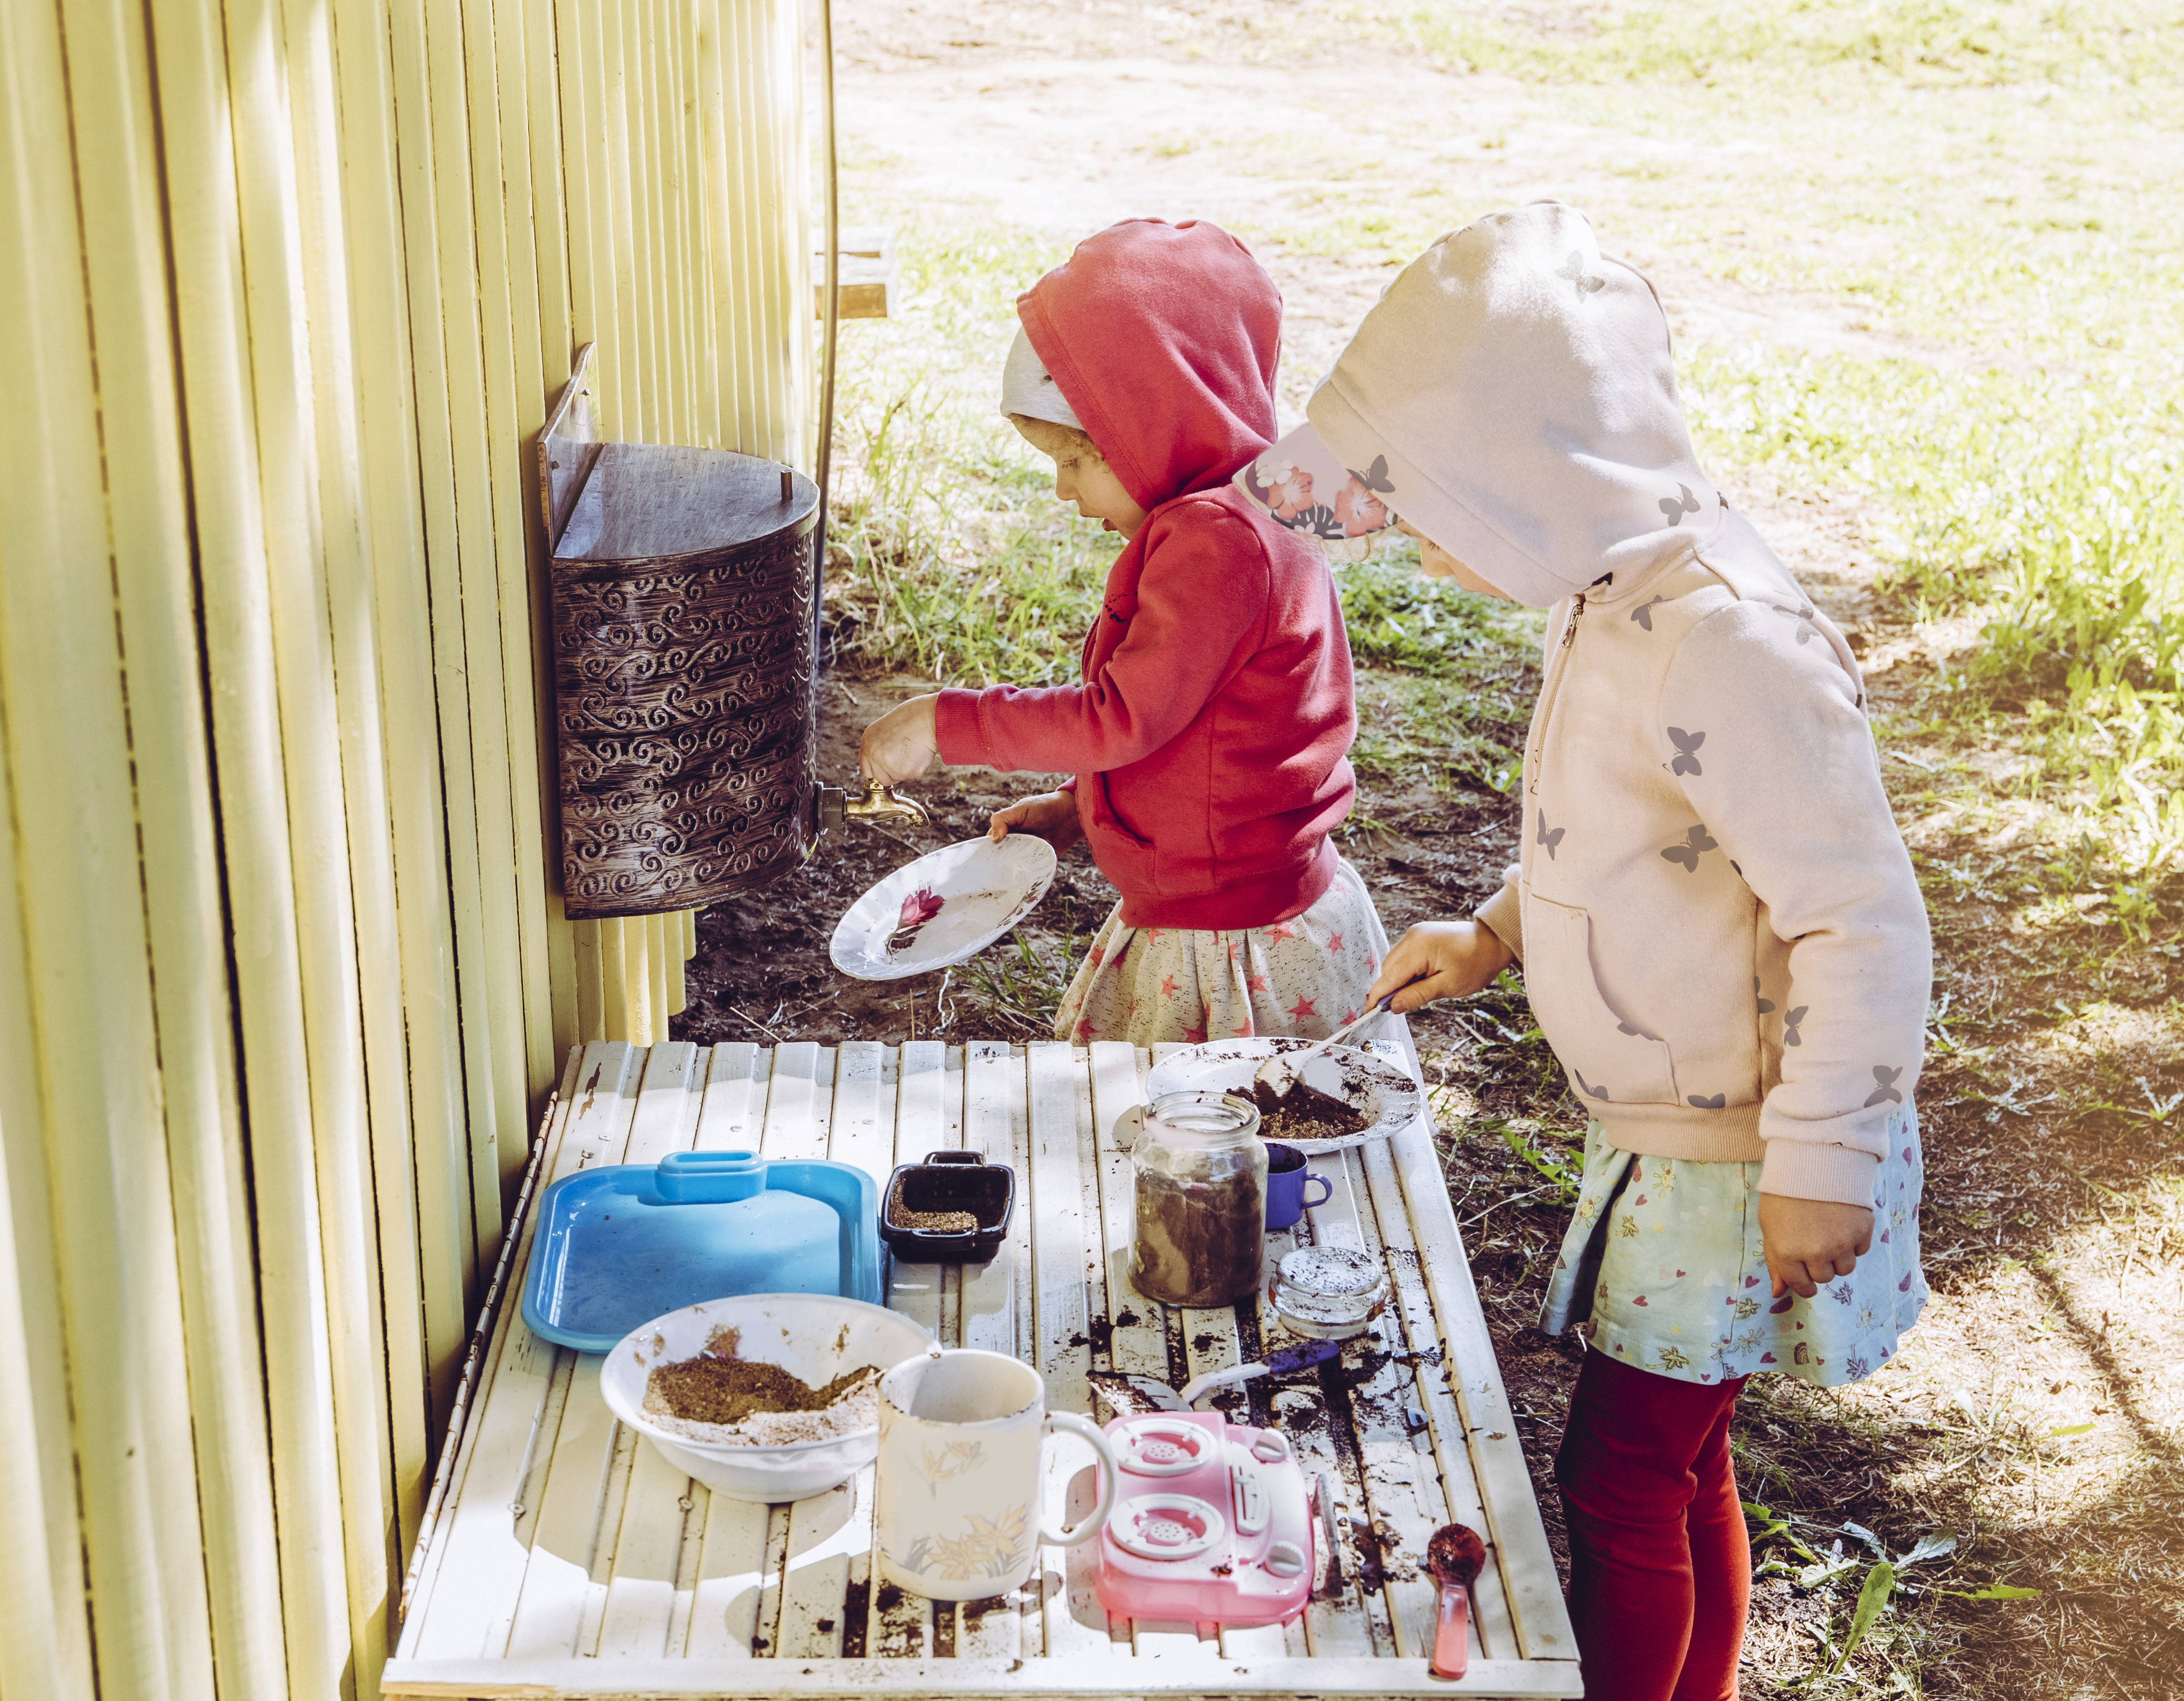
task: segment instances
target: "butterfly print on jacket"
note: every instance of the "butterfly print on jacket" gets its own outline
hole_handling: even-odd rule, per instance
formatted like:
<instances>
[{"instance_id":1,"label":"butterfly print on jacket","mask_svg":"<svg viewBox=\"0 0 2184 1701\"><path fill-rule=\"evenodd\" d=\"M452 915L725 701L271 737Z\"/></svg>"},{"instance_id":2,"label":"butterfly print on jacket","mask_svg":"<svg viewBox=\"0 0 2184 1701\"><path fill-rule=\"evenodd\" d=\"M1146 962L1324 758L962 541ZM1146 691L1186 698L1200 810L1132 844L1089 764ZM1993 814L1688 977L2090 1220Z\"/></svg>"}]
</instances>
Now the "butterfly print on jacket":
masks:
<instances>
[{"instance_id":1,"label":"butterfly print on jacket","mask_svg":"<svg viewBox=\"0 0 2184 1701\"><path fill-rule=\"evenodd\" d=\"M1605 286L1606 278L1587 275L1581 252L1572 250L1554 275L1572 282L1580 302Z\"/></svg>"},{"instance_id":2,"label":"butterfly print on jacket","mask_svg":"<svg viewBox=\"0 0 2184 1701\"><path fill-rule=\"evenodd\" d=\"M1662 857L1685 868L1687 872L1696 872L1702 854L1718 847L1718 842L1708 834L1702 824L1687 830L1686 843L1669 846L1660 852Z\"/></svg>"}]
</instances>

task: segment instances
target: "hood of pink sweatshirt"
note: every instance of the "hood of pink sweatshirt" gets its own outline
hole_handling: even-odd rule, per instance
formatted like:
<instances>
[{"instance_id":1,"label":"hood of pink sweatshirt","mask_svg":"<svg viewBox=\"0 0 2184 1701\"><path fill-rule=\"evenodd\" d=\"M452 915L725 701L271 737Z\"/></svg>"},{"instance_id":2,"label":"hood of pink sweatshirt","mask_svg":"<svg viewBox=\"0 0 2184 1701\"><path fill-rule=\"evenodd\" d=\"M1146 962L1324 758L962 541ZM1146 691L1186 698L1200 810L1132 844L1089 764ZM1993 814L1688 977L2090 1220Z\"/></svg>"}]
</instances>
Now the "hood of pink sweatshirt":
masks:
<instances>
[{"instance_id":1,"label":"hood of pink sweatshirt","mask_svg":"<svg viewBox=\"0 0 2184 1701\"><path fill-rule=\"evenodd\" d=\"M1221 485L1268 444L1276 430L1272 386L1279 356L1282 301L1271 278L1240 242L1215 225L1143 220L1120 223L1087 239L1017 300L1019 318L1034 348L1100 451L1139 505L1150 512L1170 499Z\"/></svg>"},{"instance_id":2,"label":"hood of pink sweatshirt","mask_svg":"<svg viewBox=\"0 0 2184 1701\"><path fill-rule=\"evenodd\" d=\"M1363 466L1386 457L1388 508L1516 601L1542 607L1613 575L1613 591L1627 592L1647 572L1690 558L1720 526L1724 507L1697 463L1681 413L1665 316L1649 282L1633 268L1602 254L1585 215L1558 203L1540 203L1485 218L1444 238L1397 276L1308 403L1312 426L1344 465Z\"/></svg>"}]
</instances>

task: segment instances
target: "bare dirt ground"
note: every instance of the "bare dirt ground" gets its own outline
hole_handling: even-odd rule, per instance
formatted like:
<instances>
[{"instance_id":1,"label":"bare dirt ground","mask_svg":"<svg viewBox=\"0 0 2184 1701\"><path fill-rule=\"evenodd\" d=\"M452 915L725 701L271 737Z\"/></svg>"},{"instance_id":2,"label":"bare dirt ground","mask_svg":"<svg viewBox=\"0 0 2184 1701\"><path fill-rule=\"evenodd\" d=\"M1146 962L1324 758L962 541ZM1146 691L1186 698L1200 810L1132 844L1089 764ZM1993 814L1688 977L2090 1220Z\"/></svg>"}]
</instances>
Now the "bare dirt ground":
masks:
<instances>
[{"instance_id":1,"label":"bare dirt ground","mask_svg":"<svg viewBox=\"0 0 2184 1701\"><path fill-rule=\"evenodd\" d=\"M1736 1437L1741 1481L1751 1500L1795 1515L1825 1561L1828 1531L1855 1519L1901 1549L1932 1530L1958 1536L1957 1553L1925 1566L1839 1678L1821 1678L1843 1636L1849 1598L1775 1540L1755 1593L1745 1676L1751 1692L2047 1698L2184 1694L2184 1589L2176 1511L2184 1480L2184 1209L2173 1098L2184 1092L2175 919L2144 948L2109 950L2071 917L2026 906L2013 873L2029 850L1986 805L1983 770L2008 754L1954 742L1919 707L1971 630L1917 624L1872 588L1887 515L1839 492L1780 489L1766 473L1720 467L1719 481L1864 653L1907 837L1926 862L1938 956L1933 1051L1920 1096L1930 1170L1925 1232L1936 1301L1891 1370L1847 1391L1754 1384ZM1310 150L1371 117L1392 179L1430 170L1460 181L1480 209L1547 193L1584 204L1597 180L1596 134L1554 117L1520 85L1449 73L1368 45L1268 62L1286 8L1259 0L1189 9L1109 3L1076 10L845 0L837 8L844 135L904 201L967 204L1032 229L1073 235L1135 214L1269 224L1313 194L1357 195L1355 181L1314 179ZM927 982L875 986L845 980L827 964L827 937L855 895L910 855L980 829L989 809L1040 781L963 769L926 783L939 827L845 838L783 885L705 915L679 1037L704 1040L1031 1037L1022 1022ZM1539 1125L1542 1102L1519 1045L1470 1047L1450 1020L1429 1013L1416 1025L1447 1145L1449 1180L1554 1540L1562 1539L1549 1464L1577 1351L1531 1326L1565 1214L1509 1142L1476 1131ZM1496 796L1366 787L1357 809L1394 830L1349 840L1391 931L1484 898L1515 843L1511 806ZM1680 336L1978 365L1984 353L1876 333L1852 306L1819 297L1758 296L1639 231L1609 231L1612 245L1648 270ZM1284 407L1289 419L1390 272L1380 261L1262 250L1288 300ZM824 776L854 776L856 731L923 681L864 676L828 681ZM1095 925L1112 896L1078 848L1040 918L1042 941ZM1198 138L1281 139L1279 170L1209 162ZM1999 1582L2040 1590L2030 1602L1953 1598ZM1548 1132L1582 1126L1566 1106Z\"/></svg>"}]
</instances>

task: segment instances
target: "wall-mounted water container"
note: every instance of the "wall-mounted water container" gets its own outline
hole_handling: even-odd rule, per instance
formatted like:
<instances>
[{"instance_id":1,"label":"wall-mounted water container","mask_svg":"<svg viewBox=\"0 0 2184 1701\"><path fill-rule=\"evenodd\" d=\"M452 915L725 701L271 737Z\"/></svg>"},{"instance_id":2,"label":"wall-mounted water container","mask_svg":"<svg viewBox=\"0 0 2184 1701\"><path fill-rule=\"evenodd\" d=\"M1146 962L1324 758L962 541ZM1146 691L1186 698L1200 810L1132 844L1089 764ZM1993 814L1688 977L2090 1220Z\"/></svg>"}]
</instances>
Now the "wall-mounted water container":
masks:
<instances>
[{"instance_id":1,"label":"wall-mounted water container","mask_svg":"<svg viewBox=\"0 0 2184 1701\"><path fill-rule=\"evenodd\" d=\"M550 548L564 898L571 919L604 919L685 909L765 882L793 868L817 834L814 699L816 485L783 464L727 451L599 442L589 345L538 442L539 479Z\"/></svg>"}]
</instances>

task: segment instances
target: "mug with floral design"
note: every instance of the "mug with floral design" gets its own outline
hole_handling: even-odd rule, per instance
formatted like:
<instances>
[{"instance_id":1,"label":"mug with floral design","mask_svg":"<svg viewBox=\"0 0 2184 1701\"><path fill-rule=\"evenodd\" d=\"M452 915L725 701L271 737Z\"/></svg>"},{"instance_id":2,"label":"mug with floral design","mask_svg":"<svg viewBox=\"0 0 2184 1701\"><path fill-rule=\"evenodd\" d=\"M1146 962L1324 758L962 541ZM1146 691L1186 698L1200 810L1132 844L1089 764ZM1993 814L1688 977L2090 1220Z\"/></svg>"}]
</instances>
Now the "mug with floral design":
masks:
<instances>
[{"instance_id":1,"label":"mug with floral design","mask_svg":"<svg viewBox=\"0 0 2184 1701\"><path fill-rule=\"evenodd\" d=\"M1071 1412L1046 1410L1045 1381L1033 1367L1000 1354L936 1348L891 1368L880 1381L879 1447L875 1497L881 1577L913 1593L940 1600L972 1600L1007 1593L1027 1581L1037 1562L1039 1543L1073 1546L1096 1533L1112 1509L1120 1468L1107 1437L1090 1420ZM1060 1531L1045 1523L1043 1502L1045 1437L1056 1427L1079 1435L1092 1445L1100 1461L1099 1503L1080 1523Z\"/></svg>"}]
</instances>

